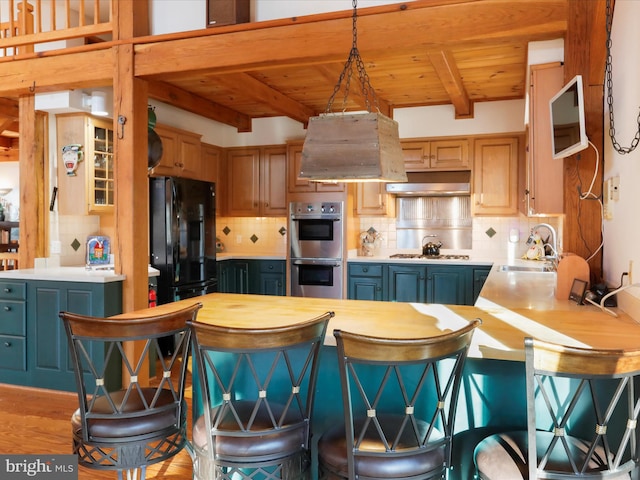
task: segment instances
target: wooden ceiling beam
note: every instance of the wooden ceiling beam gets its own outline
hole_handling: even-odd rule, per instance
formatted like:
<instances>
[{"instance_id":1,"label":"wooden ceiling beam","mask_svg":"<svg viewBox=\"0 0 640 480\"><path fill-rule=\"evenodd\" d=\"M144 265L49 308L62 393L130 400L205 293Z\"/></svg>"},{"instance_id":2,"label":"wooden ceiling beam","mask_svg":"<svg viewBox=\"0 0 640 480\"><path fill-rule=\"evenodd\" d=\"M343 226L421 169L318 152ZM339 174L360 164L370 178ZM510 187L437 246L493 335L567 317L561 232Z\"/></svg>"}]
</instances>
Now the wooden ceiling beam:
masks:
<instances>
[{"instance_id":1,"label":"wooden ceiling beam","mask_svg":"<svg viewBox=\"0 0 640 480\"><path fill-rule=\"evenodd\" d=\"M18 101L8 98L0 98L0 117L5 117L13 121L17 121L19 118L19 110Z\"/></svg>"},{"instance_id":2,"label":"wooden ceiling beam","mask_svg":"<svg viewBox=\"0 0 640 480\"><path fill-rule=\"evenodd\" d=\"M428 53L429 59L449 96L453 105L454 105L456 118L473 118L473 105L464 87L461 76L452 53L448 50L443 50L436 52L433 51Z\"/></svg>"},{"instance_id":3,"label":"wooden ceiling beam","mask_svg":"<svg viewBox=\"0 0 640 480\"><path fill-rule=\"evenodd\" d=\"M305 124L308 122L309 117L314 116L317 112L310 108L296 101L256 79L248 74L240 73L215 76L215 81L229 89L242 91L243 95L248 96L265 104L284 115Z\"/></svg>"},{"instance_id":4,"label":"wooden ceiling beam","mask_svg":"<svg viewBox=\"0 0 640 480\"><path fill-rule=\"evenodd\" d=\"M166 103L212 120L232 126L237 128L238 132L250 132L252 128L251 118L239 112L179 88L163 82L148 81L148 96L156 100Z\"/></svg>"},{"instance_id":5,"label":"wooden ceiling beam","mask_svg":"<svg viewBox=\"0 0 640 480\"><path fill-rule=\"evenodd\" d=\"M342 61L352 42L352 20L349 12L343 12L343 17L317 15L317 21L297 24L295 19L284 25L258 22L241 30L218 35L213 32L209 35L188 39L173 39L136 45L136 76L168 76L196 70L223 73ZM410 45L429 50L438 49L445 45L452 47L490 42L511 41L521 38L525 41L563 38L567 25L567 0L529 0L518 2L505 2L501 0L486 0L481 2L466 2L436 6L430 1L411 2L406 6L390 12L358 16L358 49L366 56L374 52L401 51ZM180 61L167 61L174 58Z\"/></svg>"}]
</instances>

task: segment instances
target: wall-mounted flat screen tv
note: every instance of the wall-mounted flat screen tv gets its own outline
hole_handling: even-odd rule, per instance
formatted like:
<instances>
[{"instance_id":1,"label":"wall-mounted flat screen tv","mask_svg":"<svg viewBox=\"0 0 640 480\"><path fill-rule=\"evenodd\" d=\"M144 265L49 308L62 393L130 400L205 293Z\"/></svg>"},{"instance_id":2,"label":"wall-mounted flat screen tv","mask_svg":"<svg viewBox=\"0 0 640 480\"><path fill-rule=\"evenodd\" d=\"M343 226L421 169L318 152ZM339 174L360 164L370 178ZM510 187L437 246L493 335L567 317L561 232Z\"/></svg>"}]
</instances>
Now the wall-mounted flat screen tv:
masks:
<instances>
[{"instance_id":1,"label":"wall-mounted flat screen tv","mask_svg":"<svg viewBox=\"0 0 640 480\"><path fill-rule=\"evenodd\" d=\"M577 75L570 81L555 95L550 100L550 107L552 134L552 154L554 159L562 159L578 152L588 147L588 139L586 135L582 75Z\"/></svg>"}]
</instances>

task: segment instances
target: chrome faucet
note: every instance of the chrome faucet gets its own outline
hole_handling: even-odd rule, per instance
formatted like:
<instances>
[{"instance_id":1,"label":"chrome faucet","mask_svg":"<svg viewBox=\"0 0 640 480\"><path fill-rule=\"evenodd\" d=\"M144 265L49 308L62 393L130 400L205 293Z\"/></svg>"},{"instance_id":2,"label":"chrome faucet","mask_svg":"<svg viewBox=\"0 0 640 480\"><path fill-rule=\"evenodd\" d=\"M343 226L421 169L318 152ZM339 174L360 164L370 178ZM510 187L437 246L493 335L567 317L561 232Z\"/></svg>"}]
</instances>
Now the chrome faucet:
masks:
<instances>
[{"instance_id":1,"label":"chrome faucet","mask_svg":"<svg viewBox=\"0 0 640 480\"><path fill-rule=\"evenodd\" d=\"M543 243L543 247L549 246L552 251L552 255L545 255L545 257L553 262L557 266L559 259L559 254L557 242L557 235L556 231L552 225L545 223L541 223L532 227L530 235L526 242L528 246L529 245L534 242L534 235L537 229L543 227L547 229L551 234L551 244L547 243Z\"/></svg>"}]
</instances>

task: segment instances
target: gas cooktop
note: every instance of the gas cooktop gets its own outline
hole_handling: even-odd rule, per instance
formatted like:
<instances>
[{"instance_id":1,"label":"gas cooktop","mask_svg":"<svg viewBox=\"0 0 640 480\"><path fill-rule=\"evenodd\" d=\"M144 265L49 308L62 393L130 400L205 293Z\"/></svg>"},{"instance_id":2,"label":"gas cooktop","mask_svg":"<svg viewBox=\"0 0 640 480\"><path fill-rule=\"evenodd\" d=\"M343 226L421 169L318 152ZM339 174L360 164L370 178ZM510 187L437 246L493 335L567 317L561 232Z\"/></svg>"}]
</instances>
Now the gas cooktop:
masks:
<instances>
[{"instance_id":1,"label":"gas cooktop","mask_svg":"<svg viewBox=\"0 0 640 480\"><path fill-rule=\"evenodd\" d=\"M419 259L424 259L447 260L469 260L469 255L455 254L431 255L425 255L417 253L413 254L408 253L406 254L395 254L390 256L390 258L406 259L410 259L414 258Z\"/></svg>"}]
</instances>

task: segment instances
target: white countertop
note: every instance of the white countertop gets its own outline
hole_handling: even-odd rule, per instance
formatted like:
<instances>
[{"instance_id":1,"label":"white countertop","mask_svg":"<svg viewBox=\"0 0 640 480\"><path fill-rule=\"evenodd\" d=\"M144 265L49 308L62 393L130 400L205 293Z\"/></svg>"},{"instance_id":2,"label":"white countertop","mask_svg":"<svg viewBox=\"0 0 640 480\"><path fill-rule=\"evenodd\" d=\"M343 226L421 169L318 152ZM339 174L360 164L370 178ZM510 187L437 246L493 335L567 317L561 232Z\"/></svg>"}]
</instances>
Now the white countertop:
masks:
<instances>
[{"instance_id":1,"label":"white countertop","mask_svg":"<svg viewBox=\"0 0 640 480\"><path fill-rule=\"evenodd\" d=\"M88 270L83 266L62 266L60 267L30 269L21 269L5 271L0 271L0 280L34 280L57 281L74 282L97 283L106 283L126 280L126 275L117 274L111 269L95 269ZM149 267L149 276L158 276L159 272L156 268Z\"/></svg>"}]
</instances>

